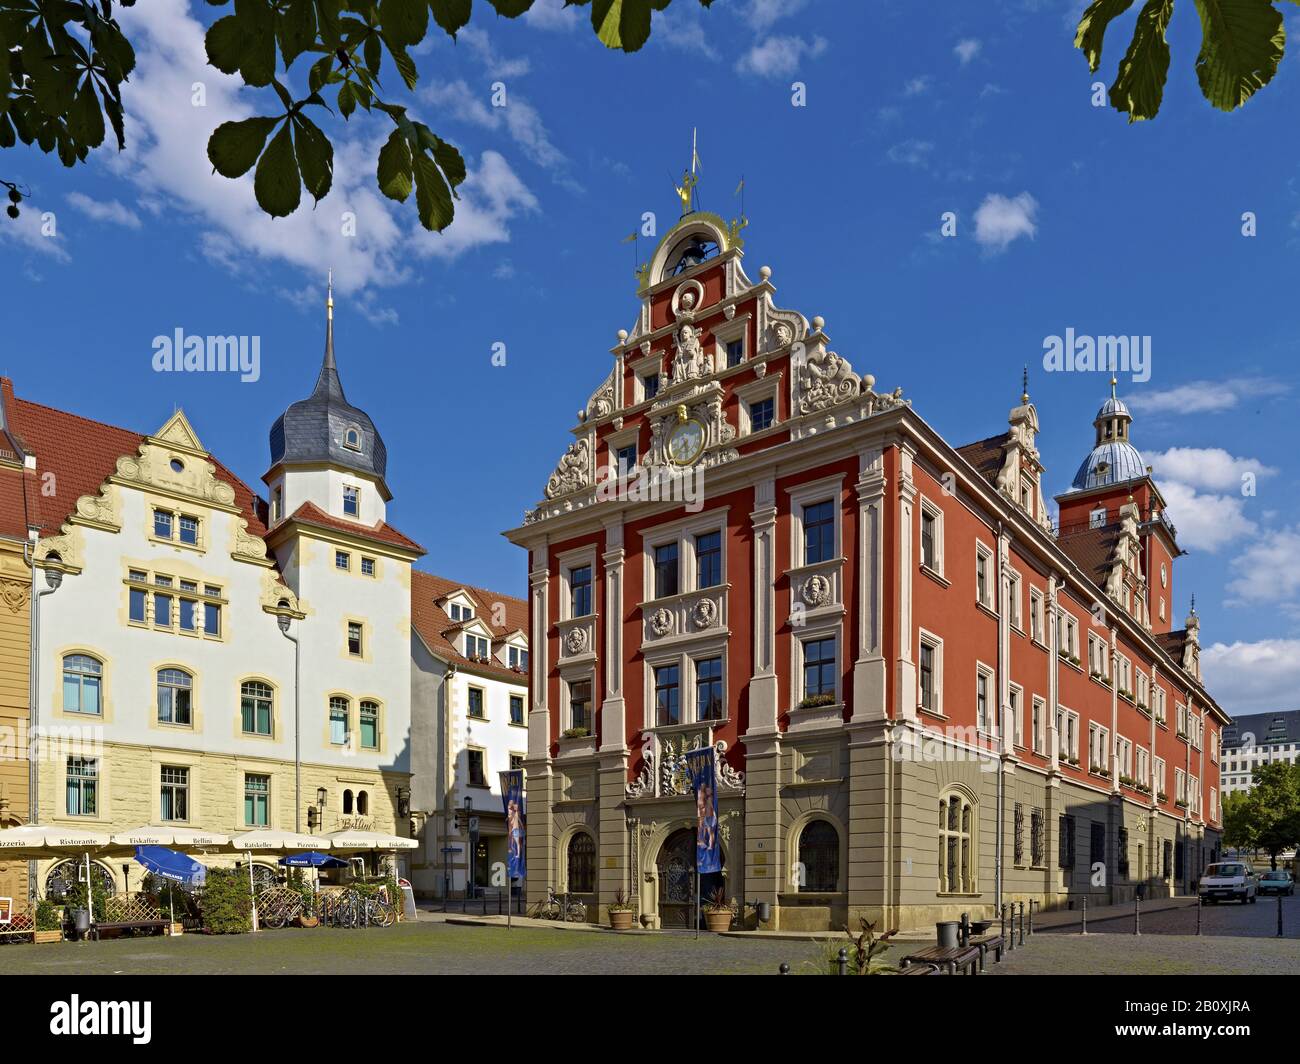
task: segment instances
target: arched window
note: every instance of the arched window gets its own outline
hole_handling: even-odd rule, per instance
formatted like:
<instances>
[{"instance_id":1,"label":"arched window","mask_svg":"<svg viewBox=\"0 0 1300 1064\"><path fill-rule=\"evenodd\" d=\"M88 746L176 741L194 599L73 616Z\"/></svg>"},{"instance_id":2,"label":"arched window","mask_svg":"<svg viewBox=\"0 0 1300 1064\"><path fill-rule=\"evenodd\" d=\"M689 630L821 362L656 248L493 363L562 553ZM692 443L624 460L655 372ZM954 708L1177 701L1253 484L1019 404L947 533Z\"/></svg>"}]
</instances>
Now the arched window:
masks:
<instances>
[{"instance_id":1,"label":"arched window","mask_svg":"<svg viewBox=\"0 0 1300 1064\"><path fill-rule=\"evenodd\" d=\"M157 672L157 702L159 722L180 725L190 725L192 721L192 695L193 677L187 672L177 668L164 668Z\"/></svg>"},{"instance_id":2,"label":"arched window","mask_svg":"<svg viewBox=\"0 0 1300 1064\"><path fill-rule=\"evenodd\" d=\"M342 811L344 815L350 815L353 811L353 792L349 789L345 789L342 794Z\"/></svg>"},{"instance_id":3,"label":"arched window","mask_svg":"<svg viewBox=\"0 0 1300 1064\"><path fill-rule=\"evenodd\" d=\"M798 844L798 857L803 874L799 888L800 892L835 892L838 888L840 860L839 834L831 823L822 819L815 819L808 822L801 831Z\"/></svg>"},{"instance_id":4,"label":"arched window","mask_svg":"<svg viewBox=\"0 0 1300 1064\"><path fill-rule=\"evenodd\" d=\"M369 700L360 702L359 713L360 744L363 749L375 750L379 749L379 704Z\"/></svg>"},{"instance_id":5,"label":"arched window","mask_svg":"<svg viewBox=\"0 0 1300 1064\"><path fill-rule=\"evenodd\" d=\"M593 837L585 831L578 831L569 840L567 854L567 882L569 893L593 893L595 889L595 877L596 855Z\"/></svg>"},{"instance_id":6,"label":"arched window","mask_svg":"<svg viewBox=\"0 0 1300 1064\"><path fill-rule=\"evenodd\" d=\"M74 654L63 657L63 711L96 715L101 715L102 662L88 655Z\"/></svg>"},{"instance_id":7,"label":"arched window","mask_svg":"<svg viewBox=\"0 0 1300 1064\"><path fill-rule=\"evenodd\" d=\"M241 684L241 715L243 732L256 735L270 736L272 732L273 691L269 685L261 681L247 681Z\"/></svg>"},{"instance_id":8,"label":"arched window","mask_svg":"<svg viewBox=\"0 0 1300 1064\"><path fill-rule=\"evenodd\" d=\"M963 793L951 792L941 797L939 804L939 840L938 869L940 893L975 893L976 871L975 865L976 855L974 843L975 806Z\"/></svg>"},{"instance_id":9,"label":"arched window","mask_svg":"<svg viewBox=\"0 0 1300 1064\"><path fill-rule=\"evenodd\" d=\"M360 430L357 426L351 425L346 428L344 436L344 446L353 450L360 450L362 447L362 435Z\"/></svg>"},{"instance_id":10,"label":"arched window","mask_svg":"<svg viewBox=\"0 0 1300 1064\"><path fill-rule=\"evenodd\" d=\"M330 719L330 742L334 745L347 746L349 738L349 719L350 701L346 697L334 696L329 699Z\"/></svg>"},{"instance_id":11,"label":"arched window","mask_svg":"<svg viewBox=\"0 0 1300 1064\"><path fill-rule=\"evenodd\" d=\"M356 811L357 815L362 816L368 815L368 792L363 790L357 793L356 800Z\"/></svg>"}]
</instances>

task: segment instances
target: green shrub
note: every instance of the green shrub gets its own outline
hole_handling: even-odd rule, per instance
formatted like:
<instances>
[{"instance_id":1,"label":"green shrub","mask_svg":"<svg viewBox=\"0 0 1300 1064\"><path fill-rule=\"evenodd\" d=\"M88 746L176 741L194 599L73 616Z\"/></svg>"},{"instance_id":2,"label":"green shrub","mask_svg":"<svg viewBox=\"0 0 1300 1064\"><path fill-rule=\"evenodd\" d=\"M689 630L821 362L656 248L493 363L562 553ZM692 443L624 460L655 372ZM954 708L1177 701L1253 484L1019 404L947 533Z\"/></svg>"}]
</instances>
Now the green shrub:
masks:
<instances>
[{"instance_id":1,"label":"green shrub","mask_svg":"<svg viewBox=\"0 0 1300 1064\"><path fill-rule=\"evenodd\" d=\"M98 877L92 877L91 895L93 899L93 915L96 920L104 919L106 902L108 895L102 882ZM74 885L65 900L66 908L70 910L87 909L87 887L85 881L80 881Z\"/></svg>"},{"instance_id":2,"label":"green shrub","mask_svg":"<svg viewBox=\"0 0 1300 1064\"><path fill-rule=\"evenodd\" d=\"M200 904L205 930L217 934L250 932L252 928L252 897L246 869L230 869L210 868L207 873L206 883L202 892Z\"/></svg>"},{"instance_id":3,"label":"green shrub","mask_svg":"<svg viewBox=\"0 0 1300 1064\"><path fill-rule=\"evenodd\" d=\"M60 930L62 926L62 907L49 899L38 899L36 904L35 921L35 929L39 931L51 931Z\"/></svg>"}]
</instances>

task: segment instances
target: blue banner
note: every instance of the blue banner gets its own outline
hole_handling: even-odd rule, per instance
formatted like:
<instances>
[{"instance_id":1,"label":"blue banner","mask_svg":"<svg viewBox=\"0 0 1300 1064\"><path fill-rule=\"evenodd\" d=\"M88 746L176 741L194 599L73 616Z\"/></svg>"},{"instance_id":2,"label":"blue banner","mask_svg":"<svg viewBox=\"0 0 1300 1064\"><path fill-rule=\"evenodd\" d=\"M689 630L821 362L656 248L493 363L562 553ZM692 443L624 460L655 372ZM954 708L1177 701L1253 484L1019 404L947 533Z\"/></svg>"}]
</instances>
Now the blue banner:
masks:
<instances>
[{"instance_id":1,"label":"blue banner","mask_svg":"<svg viewBox=\"0 0 1300 1064\"><path fill-rule=\"evenodd\" d=\"M697 871L701 874L720 873L722 868L717 802L715 751L712 747L686 751L687 769L696 800L697 820Z\"/></svg>"},{"instance_id":2,"label":"blue banner","mask_svg":"<svg viewBox=\"0 0 1300 1064\"><path fill-rule=\"evenodd\" d=\"M524 774L522 769L500 772L503 806L506 820L508 849L507 854L508 875L511 880L526 878L525 844L526 836L526 815L524 793Z\"/></svg>"}]
</instances>

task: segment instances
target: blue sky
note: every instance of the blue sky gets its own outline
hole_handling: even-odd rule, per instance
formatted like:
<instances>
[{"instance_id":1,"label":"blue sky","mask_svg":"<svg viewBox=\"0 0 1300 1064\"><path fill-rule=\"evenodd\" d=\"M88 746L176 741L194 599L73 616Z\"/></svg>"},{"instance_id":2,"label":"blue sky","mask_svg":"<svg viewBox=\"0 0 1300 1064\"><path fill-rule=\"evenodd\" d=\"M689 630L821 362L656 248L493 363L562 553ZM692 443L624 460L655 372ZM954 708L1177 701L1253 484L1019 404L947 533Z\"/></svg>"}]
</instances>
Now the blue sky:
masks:
<instances>
[{"instance_id":1,"label":"blue sky","mask_svg":"<svg viewBox=\"0 0 1300 1064\"><path fill-rule=\"evenodd\" d=\"M325 270L335 268L338 360L348 397L371 413L390 449L391 521L427 547L426 568L518 594L525 588L525 559L498 535L536 501L579 409L608 369L613 338L636 314L632 249L619 241L651 210L664 228L677 218L670 178L688 164L692 127L699 128L702 207L733 216L735 184L744 175L748 272L770 264L780 304L825 317L835 348L883 388L902 386L920 414L956 444L1003 431L1027 363L1051 492L1065 488L1092 441L1091 417L1108 390L1104 373L1043 373L1043 338L1066 332L1151 336L1151 380L1119 386L1135 410L1134 441L1156 466L1189 555L1177 567L1175 617L1196 591L1209 679L1230 711L1288 708L1300 676L1300 520L1294 279L1300 214L1294 126L1300 59L1290 54L1275 82L1237 114L1216 113L1200 97L1193 68L1200 27L1190 2L1175 11L1170 79L1159 119L1136 125L1091 101L1093 78L1070 41L1081 4L1038 0L917 5L896 0L717 0L711 11L676 0L637 56L606 52L580 14L547 0L526 20L499 20L482 0L457 44L439 34L417 56L422 84L412 109L464 152L471 171L453 228L438 236L417 229L413 207L388 203L374 188L374 153L388 129L361 114L327 123L336 145L335 190L317 206L273 222L255 210L250 183L212 176L202 149L217 123L273 107L204 64L200 34L213 9L179 0L152 0L125 14L141 61L126 90L129 146L69 172L31 148L3 152L0 175L33 188L20 223L0 226L0 309L6 326L0 366L23 396L147 432L183 406L208 447L254 485L268 463L266 432L278 412L311 388L322 351ZM185 332L260 336L263 370L257 383L151 371L153 336ZM1109 83L1132 26L1132 12L1113 29L1099 77ZM957 214L957 236L938 235L944 212ZM506 84L507 107L491 107L492 83ZM1257 473L1257 494L1241 496L1241 473ZM806 85L807 107L791 106L793 82ZM493 344L506 344L507 367L491 366ZM341 234L343 211L356 214L356 236ZM1257 236L1241 235L1245 211L1257 216ZM55 214L55 236L39 232L45 211ZM204 83L205 106L192 106L194 82Z\"/></svg>"}]
</instances>

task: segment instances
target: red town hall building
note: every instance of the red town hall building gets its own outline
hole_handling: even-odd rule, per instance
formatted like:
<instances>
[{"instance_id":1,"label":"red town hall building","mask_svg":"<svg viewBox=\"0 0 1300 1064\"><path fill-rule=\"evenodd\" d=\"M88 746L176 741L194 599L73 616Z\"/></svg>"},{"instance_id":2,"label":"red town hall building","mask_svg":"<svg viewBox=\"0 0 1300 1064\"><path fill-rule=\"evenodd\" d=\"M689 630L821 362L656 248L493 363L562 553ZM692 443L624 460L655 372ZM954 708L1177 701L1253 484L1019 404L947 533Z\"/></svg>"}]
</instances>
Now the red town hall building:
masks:
<instances>
[{"instance_id":1,"label":"red town hall building","mask_svg":"<svg viewBox=\"0 0 1300 1064\"><path fill-rule=\"evenodd\" d=\"M530 553L531 697L527 761L529 903L550 889L578 894L601 913L624 891L644 927L691 926L694 908L694 812L683 752L707 744L719 752L719 817L725 871L716 881L754 927L754 901L771 903L770 928L856 927L859 915L901 929L1032 898L1051 908L1086 894L1096 904L1185 892L1220 848L1219 735L1228 719L1201 684L1196 613L1172 631L1175 536L1158 489L1129 438L1131 415L1113 393L1096 416L1096 445L1059 503L1059 530L1045 512L1036 409L1024 394L1001 435L954 448L896 392L883 392L830 348L823 320L776 307L770 269L746 276L736 224L695 210L664 235L642 279L636 327L619 335L611 371L589 400L539 504L508 537Z\"/></svg>"}]
</instances>

